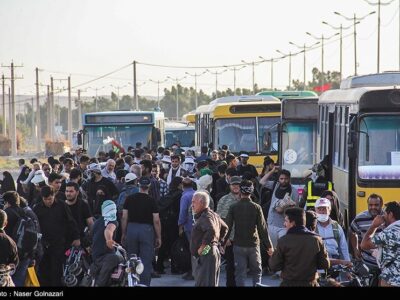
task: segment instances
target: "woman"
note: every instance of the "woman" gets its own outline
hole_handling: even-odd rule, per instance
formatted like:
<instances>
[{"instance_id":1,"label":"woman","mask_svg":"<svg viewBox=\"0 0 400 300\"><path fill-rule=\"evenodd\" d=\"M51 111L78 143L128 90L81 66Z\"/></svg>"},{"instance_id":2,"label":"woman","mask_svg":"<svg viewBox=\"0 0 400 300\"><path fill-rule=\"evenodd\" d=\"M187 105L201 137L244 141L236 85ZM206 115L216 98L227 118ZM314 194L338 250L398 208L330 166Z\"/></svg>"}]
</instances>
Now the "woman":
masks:
<instances>
[{"instance_id":1,"label":"woman","mask_svg":"<svg viewBox=\"0 0 400 300\"><path fill-rule=\"evenodd\" d=\"M3 174L3 180L0 180L1 187L0 189L0 193L1 195L8 191L16 191L15 183L13 178L9 171L4 171Z\"/></svg>"}]
</instances>

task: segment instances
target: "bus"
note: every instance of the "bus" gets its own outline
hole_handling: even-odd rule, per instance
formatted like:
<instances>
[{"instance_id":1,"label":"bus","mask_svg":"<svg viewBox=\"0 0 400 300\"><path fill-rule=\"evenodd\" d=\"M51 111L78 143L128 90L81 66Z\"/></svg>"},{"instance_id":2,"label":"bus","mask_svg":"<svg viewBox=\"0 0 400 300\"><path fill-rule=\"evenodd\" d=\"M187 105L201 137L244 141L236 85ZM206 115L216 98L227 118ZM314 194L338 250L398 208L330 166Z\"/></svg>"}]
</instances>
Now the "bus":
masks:
<instances>
[{"instance_id":1,"label":"bus","mask_svg":"<svg viewBox=\"0 0 400 300\"><path fill-rule=\"evenodd\" d=\"M165 124L166 143L166 147L170 148L175 143L179 141L182 149L186 150L191 149L189 150L194 150L195 142L195 127L192 125L176 122L167 121Z\"/></svg>"},{"instance_id":2,"label":"bus","mask_svg":"<svg viewBox=\"0 0 400 300\"><path fill-rule=\"evenodd\" d=\"M282 100L282 113L279 134L280 138L279 157L279 161L282 168L291 171L291 183L297 188L303 188L305 183L304 172L312 167L317 161L317 149L316 145L317 141L318 100L318 98L294 98Z\"/></svg>"},{"instance_id":3,"label":"bus","mask_svg":"<svg viewBox=\"0 0 400 300\"><path fill-rule=\"evenodd\" d=\"M384 73L350 77L342 81L340 89L327 91L322 94L319 99L319 118L317 144L319 157L321 159L328 155L330 166L330 179L335 183L335 190L338 194L347 224L353 219L355 215L367 209L367 199L370 194L375 193L381 195L385 202L399 200L400 182L400 88L400 72L395 72Z\"/></svg>"},{"instance_id":4,"label":"bus","mask_svg":"<svg viewBox=\"0 0 400 300\"><path fill-rule=\"evenodd\" d=\"M195 115L195 110L193 110L188 113L183 115L182 118L183 121L190 125L193 125L193 127L195 123L195 119L196 113Z\"/></svg>"},{"instance_id":5,"label":"bus","mask_svg":"<svg viewBox=\"0 0 400 300\"><path fill-rule=\"evenodd\" d=\"M281 100L285 99L298 98L316 98L318 97L317 93L316 93L312 91L263 91L258 93L255 95L262 96L273 96Z\"/></svg>"},{"instance_id":6,"label":"bus","mask_svg":"<svg viewBox=\"0 0 400 300\"><path fill-rule=\"evenodd\" d=\"M116 142L127 150L127 146L135 146L136 142L141 142L143 147L147 147L150 149L155 147L164 145L165 128L164 123L164 113L155 111L110 111L106 112L95 112L83 114L83 138L82 140L84 149L87 149L87 153L90 157L97 156L99 151L103 151L107 152L113 148L113 144Z\"/></svg>"},{"instance_id":7,"label":"bus","mask_svg":"<svg viewBox=\"0 0 400 300\"><path fill-rule=\"evenodd\" d=\"M215 149L222 147L222 145L227 145L232 153L239 155L240 151L244 151L249 152L249 163L254 165L259 171L262 169L264 157L268 155L276 161L278 152L278 134L277 130L272 130L273 127L279 124L281 115L281 103L279 99L270 96L266 97L259 97L257 101L249 101L243 100L236 102L214 104L211 110L210 115L212 131L211 139Z\"/></svg>"}]
</instances>

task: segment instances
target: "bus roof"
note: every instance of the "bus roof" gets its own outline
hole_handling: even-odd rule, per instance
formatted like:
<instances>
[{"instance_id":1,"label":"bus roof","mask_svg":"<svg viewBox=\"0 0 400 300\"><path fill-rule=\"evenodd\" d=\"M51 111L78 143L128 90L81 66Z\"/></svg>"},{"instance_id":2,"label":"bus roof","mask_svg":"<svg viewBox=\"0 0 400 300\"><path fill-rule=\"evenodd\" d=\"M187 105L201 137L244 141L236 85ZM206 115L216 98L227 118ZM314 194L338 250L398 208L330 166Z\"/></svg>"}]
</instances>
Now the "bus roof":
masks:
<instances>
[{"instance_id":1,"label":"bus roof","mask_svg":"<svg viewBox=\"0 0 400 300\"><path fill-rule=\"evenodd\" d=\"M195 114L196 116L195 110L189 112L188 113L183 115L182 118L185 121L189 123L194 123L195 121Z\"/></svg>"},{"instance_id":2,"label":"bus roof","mask_svg":"<svg viewBox=\"0 0 400 300\"><path fill-rule=\"evenodd\" d=\"M195 112L196 115L199 114L206 112L209 112L209 106L208 104L206 105L202 105L198 106Z\"/></svg>"},{"instance_id":3,"label":"bus roof","mask_svg":"<svg viewBox=\"0 0 400 300\"><path fill-rule=\"evenodd\" d=\"M165 124L165 130L191 130L193 129L194 131L194 127L193 125L189 125L185 123L177 122L166 121Z\"/></svg>"},{"instance_id":4,"label":"bus roof","mask_svg":"<svg viewBox=\"0 0 400 300\"><path fill-rule=\"evenodd\" d=\"M281 108L281 103L278 99L273 97L274 99L269 101L255 102L227 103L217 104L211 112L211 117L226 116L234 116L241 117L245 115L259 115L267 113L267 114L274 113L278 113L280 116Z\"/></svg>"},{"instance_id":5,"label":"bus roof","mask_svg":"<svg viewBox=\"0 0 400 300\"><path fill-rule=\"evenodd\" d=\"M144 117L152 115L152 122L159 120L164 120L164 112L154 111L106 111L102 112L91 112L82 114L83 120L83 125L100 125L105 123L109 124L136 123L148 123L148 120L143 119L143 121L130 119L129 116L136 116L146 118ZM122 118L115 119L112 117L117 117L119 116Z\"/></svg>"},{"instance_id":6,"label":"bus roof","mask_svg":"<svg viewBox=\"0 0 400 300\"><path fill-rule=\"evenodd\" d=\"M400 85L400 72L383 72L385 73L380 73L364 75L360 76L352 76L345 79L341 81L340 89L347 89L363 87L368 87L391 86L396 86Z\"/></svg>"},{"instance_id":7,"label":"bus roof","mask_svg":"<svg viewBox=\"0 0 400 300\"><path fill-rule=\"evenodd\" d=\"M246 102L265 101L269 101L276 97L273 97L269 95L246 95L244 96L231 96L223 97L215 99L210 102L210 105L214 105L222 103L239 102Z\"/></svg>"},{"instance_id":8,"label":"bus roof","mask_svg":"<svg viewBox=\"0 0 400 300\"><path fill-rule=\"evenodd\" d=\"M263 91L258 93L255 95L263 96L267 96L267 95L276 97L277 98L281 100L283 99L296 98L303 97L301 98L308 97L318 97L318 96L315 92L311 91Z\"/></svg>"}]
</instances>

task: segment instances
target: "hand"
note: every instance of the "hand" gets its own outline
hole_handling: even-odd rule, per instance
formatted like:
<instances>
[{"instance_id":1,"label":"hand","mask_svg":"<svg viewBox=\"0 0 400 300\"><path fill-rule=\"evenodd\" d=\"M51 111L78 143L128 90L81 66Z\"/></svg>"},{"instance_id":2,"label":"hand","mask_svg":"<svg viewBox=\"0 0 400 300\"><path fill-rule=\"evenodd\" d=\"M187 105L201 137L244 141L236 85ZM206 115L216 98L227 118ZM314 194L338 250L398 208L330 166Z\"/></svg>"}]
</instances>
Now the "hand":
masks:
<instances>
[{"instance_id":1,"label":"hand","mask_svg":"<svg viewBox=\"0 0 400 300\"><path fill-rule=\"evenodd\" d=\"M109 249L113 249L115 244L117 244L112 240L108 240L107 239L106 244Z\"/></svg>"},{"instance_id":2,"label":"hand","mask_svg":"<svg viewBox=\"0 0 400 300\"><path fill-rule=\"evenodd\" d=\"M206 245L204 245L202 244L199 248L197 252L200 257L202 254L202 252Z\"/></svg>"},{"instance_id":3,"label":"hand","mask_svg":"<svg viewBox=\"0 0 400 300\"><path fill-rule=\"evenodd\" d=\"M155 241L155 246L153 246L157 249L161 247L161 238L156 238Z\"/></svg>"},{"instance_id":4,"label":"hand","mask_svg":"<svg viewBox=\"0 0 400 300\"><path fill-rule=\"evenodd\" d=\"M80 239L77 239L72 242L72 246L77 247L81 246L80 245Z\"/></svg>"},{"instance_id":5,"label":"hand","mask_svg":"<svg viewBox=\"0 0 400 300\"><path fill-rule=\"evenodd\" d=\"M126 237L123 233L123 235L121 235L121 244L122 246L126 246Z\"/></svg>"},{"instance_id":6,"label":"hand","mask_svg":"<svg viewBox=\"0 0 400 300\"><path fill-rule=\"evenodd\" d=\"M374 219L371 225L371 227L376 228L377 228L386 222L385 221L385 220L383 216L379 215L377 215Z\"/></svg>"},{"instance_id":7,"label":"hand","mask_svg":"<svg viewBox=\"0 0 400 300\"><path fill-rule=\"evenodd\" d=\"M351 261L341 260L340 264L345 265L347 267L352 267L353 265Z\"/></svg>"},{"instance_id":8,"label":"hand","mask_svg":"<svg viewBox=\"0 0 400 300\"><path fill-rule=\"evenodd\" d=\"M179 236L182 236L184 232L183 226L179 226Z\"/></svg>"},{"instance_id":9,"label":"hand","mask_svg":"<svg viewBox=\"0 0 400 300\"><path fill-rule=\"evenodd\" d=\"M232 244L232 243L230 239L227 239L226 244L225 242L225 247L233 245Z\"/></svg>"},{"instance_id":10,"label":"hand","mask_svg":"<svg viewBox=\"0 0 400 300\"><path fill-rule=\"evenodd\" d=\"M268 254L271 258L272 254L273 256L274 250L273 248L269 248L267 251Z\"/></svg>"},{"instance_id":11,"label":"hand","mask_svg":"<svg viewBox=\"0 0 400 300\"><path fill-rule=\"evenodd\" d=\"M220 254L221 253L223 256L225 253L225 246L224 248L221 244L219 247Z\"/></svg>"},{"instance_id":12,"label":"hand","mask_svg":"<svg viewBox=\"0 0 400 300\"><path fill-rule=\"evenodd\" d=\"M357 247L355 250L354 248L354 252L353 255L354 253L354 258L358 260L362 258L361 252Z\"/></svg>"}]
</instances>

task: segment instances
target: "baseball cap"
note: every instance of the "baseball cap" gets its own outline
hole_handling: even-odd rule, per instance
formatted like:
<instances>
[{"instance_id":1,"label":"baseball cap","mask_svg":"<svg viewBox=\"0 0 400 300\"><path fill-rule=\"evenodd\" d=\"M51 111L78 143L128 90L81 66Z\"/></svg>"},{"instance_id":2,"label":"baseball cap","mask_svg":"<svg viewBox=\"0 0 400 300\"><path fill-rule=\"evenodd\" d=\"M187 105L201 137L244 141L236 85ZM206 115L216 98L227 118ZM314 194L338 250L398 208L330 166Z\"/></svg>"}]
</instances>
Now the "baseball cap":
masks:
<instances>
[{"instance_id":1,"label":"baseball cap","mask_svg":"<svg viewBox=\"0 0 400 300\"><path fill-rule=\"evenodd\" d=\"M316 201L315 206L315 208L320 207L331 207L331 203L329 199L325 198L320 198Z\"/></svg>"},{"instance_id":2,"label":"baseball cap","mask_svg":"<svg viewBox=\"0 0 400 300\"><path fill-rule=\"evenodd\" d=\"M242 153L241 152L240 157L245 158L249 158L249 155L246 153Z\"/></svg>"},{"instance_id":3,"label":"baseball cap","mask_svg":"<svg viewBox=\"0 0 400 300\"><path fill-rule=\"evenodd\" d=\"M232 176L230 180L230 184L232 185L233 184L239 184L243 181L242 180L240 176Z\"/></svg>"},{"instance_id":4,"label":"baseball cap","mask_svg":"<svg viewBox=\"0 0 400 300\"><path fill-rule=\"evenodd\" d=\"M147 177L141 177L139 180L139 185L142 186L149 186L151 183L150 179Z\"/></svg>"},{"instance_id":5,"label":"baseball cap","mask_svg":"<svg viewBox=\"0 0 400 300\"><path fill-rule=\"evenodd\" d=\"M132 181L136 179L137 179L137 178L136 174L132 173L128 173L125 177L125 183L131 182Z\"/></svg>"}]
</instances>

